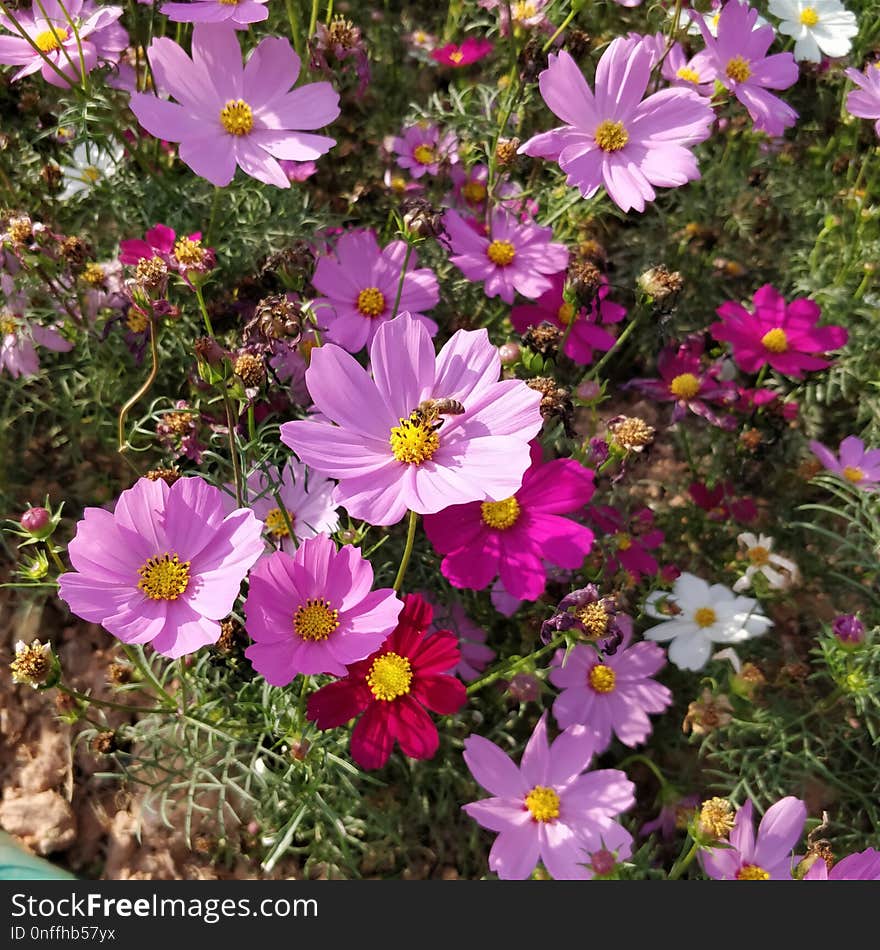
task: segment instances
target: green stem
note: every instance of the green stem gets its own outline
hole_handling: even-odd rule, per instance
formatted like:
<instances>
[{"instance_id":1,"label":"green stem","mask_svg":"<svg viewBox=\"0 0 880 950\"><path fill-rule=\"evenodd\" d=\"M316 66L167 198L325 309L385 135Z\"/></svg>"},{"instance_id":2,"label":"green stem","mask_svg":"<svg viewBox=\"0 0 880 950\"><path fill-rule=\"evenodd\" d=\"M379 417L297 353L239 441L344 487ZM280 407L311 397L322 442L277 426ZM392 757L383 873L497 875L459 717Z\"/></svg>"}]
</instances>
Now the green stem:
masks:
<instances>
[{"instance_id":1,"label":"green stem","mask_svg":"<svg viewBox=\"0 0 880 950\"><path fill-rule=\"evenodd\" d=\"M317 24L320 0L312 0L311 14L308 28L307 39L311 38L315 33Z\"/></svg>"},{"instance_id":2,"label":"green stem","mask_svg":"<svg viewBox=\"0 0 880 950\"><path fill-rule=\"evenodd\" d=\"M646 756L641 754L633 754L616 764L617 768L623 770L627 764L634 762L640 762L649 768L660 784L662 789L668 787L670 784L664 777L658 766Z\"/></svg>"},{"instance_id":3,"label":"green stem","mask_svg":"<svg viewBox=\"0 0 880 950\"><path fill-rule=\"evenodd\" d=\"M122 648L129 660L140 672L144 678L152 687L161 699L165 700L168 704L176 710L178 706L177 702L164 688L158 680L148 664L144 661L136 650L131 645L123 643Z\"/></svg>"},{"instance_id":4,"label":"green stem","mask_svg":"<svg viewBox=\"0 0 880 950\"><path fill-rule=\"evenodd\" d=\"M208 335L213 337L214 333L211 321L207 309L201 286L197 284L195 286L195 292L198 304Z\"/></svg>"},{"instance_id":5,"label":"green stem","mask_svg":"<svg viewBox=\"0 0 880 950\"><path fill-rule=\"evenodd\" d=\"M51 544L47 543L46 547L53 561L60 572L63 573L67 571L67 569L56 552Z\"/></svg>"},{"instance_id":6,"label":"green stem","mask_svg":"<svg viewBox=\"0 0 880 950\"><path fill-rule=\"evenodd\" d=\"M296 7L296 0L286 0L286 10L291 30L291 34L296 51L302 61L304 58L304 46L299 23L299 19Z\"/></svg>"},{"instance_id":7,"label":"green stem","mask_svg":"<svg viewBox=\"0 0 880 950\"><path fill-rule=\"evenodd\" d=\"M557 38L569 25L577 14L577 10L571 10L560 26L547 41L542 48L542 52L545 53L549 50Z\"/></svg>"},{"instance_id":8,"label":"green stem","mask_svg":"<svg viewBox=\"0 0 880 950\"><path fill-rule=\"evenodd\" d=\"M143 714L158 714L173 715L174 711L160 707L143 707L127 705L99 699L72 689L61 684L57 684L56 688L62 692L83 703L121 711Z\"/></svg>"},{"instance_id":9,"label":"green stem","mask_svg":"<svg viewBox=\"0 0 880 950\"><path fill-rule=\"evenodd\" d=\"M466 692L469 696L486 686L513 673L531 664L536 660L552 652L563 644L566 636L564 631L546 645L525 657L516 656L510 658L506 664L499 669L473 682L467 687Z\"/></svg>"},{"instance_id":10,"label":"green stem","mask_svg":"<svg viewBox=\"0 0 880 950\"><path fill-rule=\"evenodd\" d=\"M400 591L413 548L418 518L416 512L410 510L409 515L407 536L405 547L395 580L392 586L395 591Z\"/></svg>"},{"instance_id":11,"label":"green stem","mask_svg":"<svg viewBox=\"0 0 880 950\"><path fill-rule=\"evenodd\" d=\"M677 880L693 861L697 854L700 847L699 842L695 840L687 852L682 854L675 863L668 876L667 880Z\"/></svg>"},{"instance_id":12,"label":"green stem","mask_svg":"<svg viewBox=\"0 0 880 950\"><path fill-rule=\"evenodd\" d=\"M609 360L634 331L640 320L642 310L640 309L631 321L617 338L614 344L592 368L585 378L586 379L597 378L602 368L606 365Z\"/></svg>"},{"instance_id":13,"label":"green stem","mask_svg":"<svg viewBox=\"0 0 880 950\"><path fill-rule=\"evenodd\" d=\"M229 448L232 462L236 496L237 508L244 508L244 487L235 433L235 424L230 397L224 384L223 391L223 398L227 420Z\"/></svg>"},{"instance_id":14,"label":"green stem","mask_svg":"<svg viewBox=\"0 0 880 950\"><path fill-rule=\"evenodd\" d=\"M412 251L412 245L408 239L405 255L396 293L392 314L393 320L397 315L407 269Z\"/></svg>"},{"instance_id":15,"label":"green stem","mask_svg":"<svg viewBox=\"0 0 880 950\"><path fill-rule=\"evenodd\" d=\"M299 727L304 730L306 727L306 723L304 719L304 715L306 707L306 703L310 679L309 675L303 675L300 693L297 705L296 717L296 721Z\"/></svg>"},{"instance_id":16,"label":"green stem","mask_svg":"<svg viewBox=\"0 0 880 950\"><path fill-rule=\"evenodd\" d=\"M151 316L149 320L151 363L151 370L145 382L131 398L121 408L118 419L118 452L123 453L128 447L125 435L125 420L130 410L151 387L157 376L159 359L158 350L158 333L155 323L155 317Z\"/></svg>"}]
</instances>

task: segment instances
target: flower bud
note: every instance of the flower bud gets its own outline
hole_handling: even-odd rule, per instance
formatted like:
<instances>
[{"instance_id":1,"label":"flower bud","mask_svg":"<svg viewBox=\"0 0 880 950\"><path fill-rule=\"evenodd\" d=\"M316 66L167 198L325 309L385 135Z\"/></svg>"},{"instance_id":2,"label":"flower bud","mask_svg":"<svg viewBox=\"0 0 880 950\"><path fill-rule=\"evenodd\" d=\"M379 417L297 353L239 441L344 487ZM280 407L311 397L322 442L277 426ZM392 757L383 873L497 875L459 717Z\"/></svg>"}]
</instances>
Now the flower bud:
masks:
<instances>
[{"instance_id":1,"label":"flower bud","mask_svg":"<svg viewBox=\"0 0 880 950\"><path fill-rule=\"evenodd\" d=\"M846 615L838 615L834 620L832 624L832 630L835 635L842 643L850 645L862 643L864 641L865 627L862 621L856 615L848 614Z\"/></svg>"},{"instance_id":2,"label":"flower bud","mask_svg":"<svg viewBox=\"0 0 880 950\"><path fill-rule=\"evenodd\" d=\"M42 539L50 534L52 528L50 511L43 507L32 507L23 513L20 520L21 527L26 531L35 536Z\"/></svg>"}]
</instances>

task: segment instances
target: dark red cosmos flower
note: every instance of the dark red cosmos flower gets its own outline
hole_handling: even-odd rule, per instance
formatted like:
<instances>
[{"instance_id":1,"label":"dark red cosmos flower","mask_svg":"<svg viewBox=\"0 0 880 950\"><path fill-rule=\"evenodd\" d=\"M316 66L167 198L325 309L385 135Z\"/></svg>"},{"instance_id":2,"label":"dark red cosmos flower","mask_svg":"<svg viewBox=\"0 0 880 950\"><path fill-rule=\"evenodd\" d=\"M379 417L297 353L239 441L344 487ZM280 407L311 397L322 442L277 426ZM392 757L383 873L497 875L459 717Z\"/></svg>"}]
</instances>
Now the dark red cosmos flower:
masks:
<instances>
[{"instance_id":1,"label":"dark red cosmos flower","mask_svg":"<svg viewBox=\"0 0 880 950\"><path fill-rule=\"evenodd\" d=\"M385 766L396 740L405 755L415 759L429 759L436 753L439 743L438 731L425 709L444 715L455 713L466 701L465 687L451 672L461 659L458 637L452 631L439 631L428 637L427 633L434 609L417 594L406 595L397 626L378 650L365 659L349 666L347 676L323 687L309 698L306 715L322 729L337 727L362 714L352 733L350 748L353 759L365 769L376 769Z\"/></svg>"},{"instance_id":2,"label":"dark red cosmos flower","mask_svg":"<svg viewBox=\"0 0 880 950\"><path fill-rule=\"evenodd\" d=\"M717 521L727 520L728 516L742 523L748 523L756 519L758 514L756 505L752 499L747 497L735 498L735 487L731 481L718 482L711 490L705 483L695 482L690 485L689 492L696 505L708 513L709 519Z\"/></svg>"}]
</instances>

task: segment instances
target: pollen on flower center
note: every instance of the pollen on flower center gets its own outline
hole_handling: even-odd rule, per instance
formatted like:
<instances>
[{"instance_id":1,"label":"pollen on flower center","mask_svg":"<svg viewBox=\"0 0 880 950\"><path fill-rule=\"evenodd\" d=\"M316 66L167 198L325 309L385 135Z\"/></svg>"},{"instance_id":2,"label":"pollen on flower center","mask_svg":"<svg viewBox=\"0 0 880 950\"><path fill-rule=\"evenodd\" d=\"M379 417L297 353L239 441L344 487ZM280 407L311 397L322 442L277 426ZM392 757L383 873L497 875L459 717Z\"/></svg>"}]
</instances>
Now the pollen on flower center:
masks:
<instances>
[{"instance_id":1,"label":"pollen on flower center","mask_svg":"<svg viewBox=\"0 0 880 950\"><path fill-rule=\"evenodd\" d=\"M761 341L762 345L769 351L773 353L785 353L788 349L788 340L787 335L783 329L779 328L773 328L762 336Z\"/></svg>"},{"instance_id":2,"label":"pollen on flower center","mask_svg":"<svg viewBox=\"0 0 880 950\"><path fill-rule=\"evenodd\" d=\"M728 78L736 82L744 82L748 80L752 74L749 62L744 58L740 56L736 56L728 61L725 72Z\"/></svg>"},{"instance_id":3,"label":"pollen on flower center","mask_svg":"<svg viewBox=\"0 0 880 950\"><path fill-rule=\"evenodd\" d=\"M632 541L630 535L624 532L621 532L617 534L615 539L618 550L623 551L629 550L632 546Z\"/></svg>"},{"instance_id":4,"label":"pollen on flower center","mask_svg":"<svg viewBox=\"0 0 880 950\"><path fill-rule=\"evenodd\" d=\"M591 638L595 639L599 639L604 636L607 631L610 618L608 613L601 603L596 602L586 605L577 612L577 617Z\"/></svg>"},{"instance_id":5,"label":"pollen on flower center","mask_svg":"<svg viewBox=\"0 0 880 950\"><path fill-rule=\"evenodd\" d=\"M357 304L357 309L363 315L372 318L380 315L385 311L386 303L384 294L377 287L368 287L358 293Z\"/></svg>"},{"instance_id":6,"label":"pollen on flower center","mask_svg":"<svg viewBox=\"0 0 880 950\"><path fill-rule=\"evenodd\" d=\"M10 318L0 319L0 335L5 336L14 334L16 330L16 322Z\"/></svg>"},{"instance_id":7,"label":"pollen on flower center","mask_svg":"<svg viewBox=\"0 0 880 950\"><path fill-rule=\"evenodd\" d=\"M611 667L604 664L598 664L590 670L588 678L590 687L597 693L606 694L611 692L615 689L616 681L616 676L615 672Z\"/></svg>"},{"instance_id":8,"label":"pollen on flower center","mask_svg":"<svg viewBox=\"0 0 880 950\"><path fill-rule=\"evenodd\" d=\"M41 32L34 38L34 42L41 52L48 53L59 49L61 43L64 43L68 38L69 34L67 30L56 26L54 30L49 29Z\"/></svg>"},{"instance_id":9,"label":"pollen on flower center","mask_svg":"<svg viewBox=\"0 0 880 950\"><path fill-rule=\"evenodd\" d=\"M464 56L463 52L459 50L451 53L449 56L450 59L453 63L458 64L463 60Z\"/></svg>"},{"instance_id":10,"label":"pollen on flower center","mask_svg":"<svg viewBox=\"0 0 880 950\"><path fill-rule=\"evenodd\" d=\"M416 147L413 151L413 156L420 165L429 165L435 162L436 160L434 149L428 145L423 144Z\"/></svg>"},{"instance_id":11,"label":"pollen on flower center","mask_svg":"<svg viewBox=\"0 0 880 950\"><path fill-rule=\"evenodd\" d=\"M409 659L393 652L389 652L378 657L374 660L367 676L366 681L374 697L382 701L391 701L410 692L413 674Z\"/></svg>"},{"instance_id":12,"label":"pollen on flower center","mask_svg":"<svg viewBox=\"0 0 880 950\"><path fill-rule=\"evenodd\" d=\"M698 393L700 389L700 381L693 373L684 373L676 376L672 379L669 387L672 394L680 399L687 400L694 398Z\"/></svg>"},{"instance_id":13,"label":"pollen on flower center","mask_svg":"<svg viewBox=\"0 0 880 950\"><path fill-rule=\"evenodd\" d=\"M600 149L606 152L614 152L623 149L629 141L629 135L622 121L603 120L597 127L594 134L595 142Z\"/></svg>"},{"instance_id":14,"label":"pollen on flower center","mask_svg":"<svg viewBox=\"0 0 880 950\"><path fill-rule=\"evenodd\" d=\"M694 620L700 628L705 628L713 625L717 619L717 615L713 608L707 607L700 607L694 613Z\"/></svg>"},{"instance_id":15,"label":"pollen on flower center","mask_svg":"<svg viewBox=\"0 0 880 950\"><path fill-rule=\"evenodd\" d=\"M751 564L757 567L766 566L769 562L770 553L766 547L758 545L747 550L747 556Z\"/></svg>"},{"instance_id":16,"label":"pollen on flower center","mask_svg":"<svg viewBox=\"0 0 880 950\"><path fill-rule=\"evenodd\" d=\"M575 308L571 303L564 302L557 312L557 318L563 326L568 326L571 322L575 313Z\"/></svg>"},{"instance_id":17,"label":"pollen on flower center","mask_svg":"<svg viewBox=\"0 0 880 950\"><path fill-rule=\"evenodd\" d=\"M149 319L144 312L132 306L129 309L125 321L127 327L134 333L143 333L149 326Z\"/></svg>"},{"instance_id":18,"label":"pollen on flower center","mask_svg":"<svg viewBox=\"0 0 880 950\"><path fill-rule=\"evenodd\" d=\"M481 503L481 517L484 524L497 530L506 530L513 526L520 516L521 508L515 497L511 497L500 501L492 501Z\"/></svg>"},{"instance_id":19,"label":"pollen on flower center","mask_svg":"<svg viewBox=\"0 0 880 950\"><path fill-rule=\"evenodd\" d=\"M799 19L801 24L811 28L819 22L819 16L816 10L811 7L805 7L800 14Z\"/></svg>"},{"instance_id":20,"label":"pollen on flower center","mask_svg":"<svg viewBox=\"0 0 880 950\"><path fill-rule=\"evenodd\" d=\"M736 874L736 880L764 881L772 879L770 874L760 866L752 864L745 864L740 867Z\"/></svg>"},{"instance_id":21,"label":"pollen on flower center","mask_svg":"<svg viewBox=\"0 0 880 950\"><path fill-rule=\"evenodd\" d=\"M698 84L700 80L699 74L694 70L686 66L682 66L677 71L676 76L683 80L694 84Z\"/></svg>"},{"instance_id":22,"label":"pollen on flower center","mask_svg":"<svg viewBox=\"0 0 880 950\"><path fill-rule=\"evenodd\" d=\"M485 200L487 193L486 185L479 181L468 181L462 188L462 194L466 201L473 204L478 204Z\"/></svg>"},{"instance_id":23,"label":"pollen on flower center","mask_svg":"<svg viewBox=\"0 0 880 950\"><path fill-rule=\"evenodd\" d=\"M534 821L541 822L549 822L559 817L560 807L560 798L554 789L538 785L533 788L527 795L525 799L526 806Z\"/></svg>"},{"instance_id":24,"label":"pollen on flower center","mask_svg":"<svg viewBox=\"0 0 880 950\"><path fill-rule=\"evenodd\" d=\"M860 468L852 466L845 466L842 471L844 478L854 484L860 483L865 477L864 472Z\"/></svg>"},{"instance_id":25,"label":"pollen on flower center","mask_svg":"<svg viewBox=\"0 0 880 950\"><path fill-rule=\"evenodd\" d=\"M264 521L267 531L276 538L289 537L290 533L287 523L280 508L277 507L270 510L265 516ZM288 512L288 517L293 524L294 517L292 513Z\"/></svg>"},{"instance_id":26,"label":"pollen on flower center","mask_svg":"<svg viewBox=\"0 0 880 950\"><path fill-rule=\"evenodd\" d=\"M249 104L241 99L227 101L220 113L220 120L223 127L230 134L240 136L248 134L252 131L254 123L253 112Z\"/></svg>"},{"instance_id":27,"label":"pollen on flower center","mask_svg":"<svg viewBox=\"0 0 880 950\"><path fill-rule=\"evenodd\" d=\"M512 263L516 255L515 247L510 241L502 240L493 240L488 246L486 252L488 258L494 264L502 267L507 266Z\"/></svg>"},{"instance_id":28,"label":"pollen on flower center","mask_svg":"<svg viewBox=\"0 0 880 950\"><path fill-rule=\"evenodd\" d=\"M90 165L81 169L81 174L82 178L93 184L98 182L101 177L101 171L96 166Z\"/></svg>"},{"instance_id":29,"label":"pollen on flower center","mask_svg":"<svg viewBox=\"0 0 880 950\"><path fill-rule=\"evenodd\" d=\"M322 599L309 599L298 607L294 615L293 621L295 632L301 639L309 641L324 641L339 627L338 610L332 608L328 600Z\"/></svg>"},{"instance_id":30,"label":"pollen on flower center","mask_svg":"<svg viewBox=\"0 0 880 950\"><path fill-rule=\"evenodd\" d=\"M206 253L205 249L201 245L201 241L192 239L187 237L181 237L176 242L173 249L174 256L181 265L197 267L204 263Z\"/></svg>"},{"instance_id":31,"label":"pollen on flower center","mask_svg":"<svg viewBox=\"0 0 880 950\"><path fill-rule=\"evenodd\" d=\"M418 465L425 461L430 460L439 447L439 438L436 432L429 426L424 423L417 414L413 413L409 419L401 419L400 424L391 429L389 442L395 458L401 462Z\"/></svg>"},{"instance_id":32,"label":"pollen on flower center","mask_svg":"<svg viewBox=\"0 0 880 950\"><path fill-rule=\"evenodd\" d=\"M190 579L190 561L180 562L178 555L167 553L149 558L138 571L141 578L137 586L150 600L176 600L187 590Z\"/></svg>"}]
</instances>

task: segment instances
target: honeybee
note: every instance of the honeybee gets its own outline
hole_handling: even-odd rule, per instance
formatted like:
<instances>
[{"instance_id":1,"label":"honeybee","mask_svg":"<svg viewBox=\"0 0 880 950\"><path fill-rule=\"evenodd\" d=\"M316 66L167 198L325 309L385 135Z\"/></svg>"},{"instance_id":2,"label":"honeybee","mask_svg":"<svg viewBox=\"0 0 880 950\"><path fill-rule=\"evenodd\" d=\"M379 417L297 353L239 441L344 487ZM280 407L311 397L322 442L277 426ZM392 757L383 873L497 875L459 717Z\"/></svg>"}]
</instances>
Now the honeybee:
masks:
<instances>
[{"instance_id":1,"label":"honeybee","mask_svg":"<svg viewBox=\"0 0 880 950\"><path fill-rule=\"evenodd\" d=\"M464 406L457 400L447 398L443 399L428 399L421 401L411 416L422 425L429 427L431 431L435 431L441 427L444 421L443 416L464 414L465 410Z\"/></svg>"}]
</instances>

